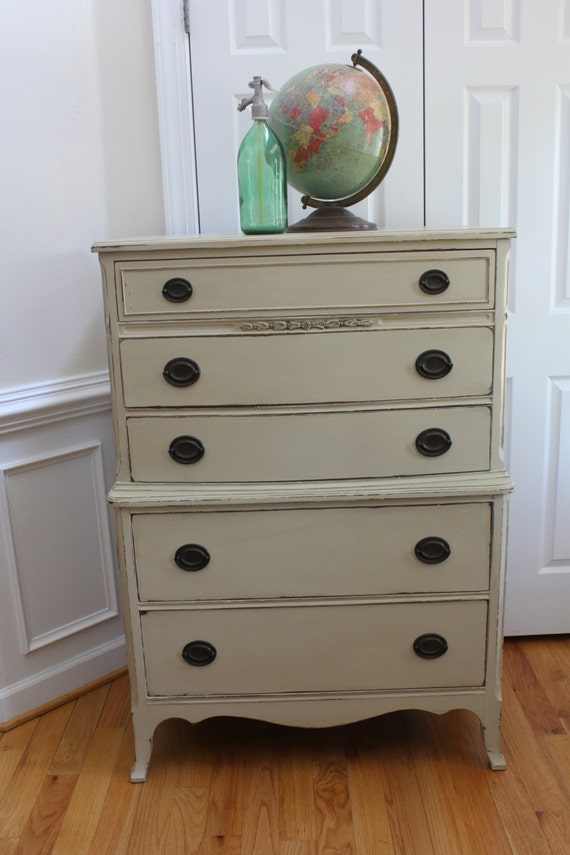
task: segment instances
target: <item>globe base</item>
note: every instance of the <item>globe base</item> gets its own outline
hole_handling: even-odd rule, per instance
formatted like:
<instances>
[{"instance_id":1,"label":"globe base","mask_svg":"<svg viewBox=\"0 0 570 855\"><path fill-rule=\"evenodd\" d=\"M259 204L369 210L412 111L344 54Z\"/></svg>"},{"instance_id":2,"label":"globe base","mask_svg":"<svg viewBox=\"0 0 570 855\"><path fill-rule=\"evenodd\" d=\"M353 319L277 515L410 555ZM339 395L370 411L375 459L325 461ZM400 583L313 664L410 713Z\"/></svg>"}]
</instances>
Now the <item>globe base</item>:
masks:
<instances>
[{"instance_id":1,"label":"globe base","mask_svg":"<svg viewBox=\"0 0 570 855\"><path fill-rule=\"evenodd\" d=\"M320 231L348 231L375 230L379 227L375 224L355 215L344 207L336 205L325 205L318 208L306 217L286 229L290 233Z\"/></svg>"}]
</instances>

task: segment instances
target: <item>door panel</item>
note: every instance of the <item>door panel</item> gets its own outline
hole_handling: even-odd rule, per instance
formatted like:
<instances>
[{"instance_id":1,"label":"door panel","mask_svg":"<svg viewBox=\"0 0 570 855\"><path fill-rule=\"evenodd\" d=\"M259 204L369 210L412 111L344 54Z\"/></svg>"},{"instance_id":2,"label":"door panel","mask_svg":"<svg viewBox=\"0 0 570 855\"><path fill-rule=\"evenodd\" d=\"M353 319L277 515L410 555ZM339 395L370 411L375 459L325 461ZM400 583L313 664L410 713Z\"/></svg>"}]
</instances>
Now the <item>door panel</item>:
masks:
<instances>
[{"instance_id":1,"label":"door panel","mask_svg":"<svg viewBox=\"0 0 570 855\"><path fill-rule=\"evenodd\" d=\"M558 2L497 2L442 0L436 4L426 3L426 210L428 226L515 226L518 234L511 254L511 291L507 362L508 385L507 462L516 487L511 501L505 622L506 634L569 632L570 544L568 524L570 517L570 317L569 310L570 32Z\"/></svg>"}]
</instances>

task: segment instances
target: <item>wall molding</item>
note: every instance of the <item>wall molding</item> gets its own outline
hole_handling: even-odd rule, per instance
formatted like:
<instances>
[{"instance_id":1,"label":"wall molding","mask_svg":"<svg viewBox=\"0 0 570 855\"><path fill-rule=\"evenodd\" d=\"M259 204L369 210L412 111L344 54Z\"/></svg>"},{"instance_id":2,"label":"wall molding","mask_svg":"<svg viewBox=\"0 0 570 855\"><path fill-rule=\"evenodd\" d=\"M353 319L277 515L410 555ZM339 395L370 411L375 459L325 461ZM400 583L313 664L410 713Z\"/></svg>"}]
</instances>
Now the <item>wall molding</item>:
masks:
<instances>
[{"instance_id":1,"label":"wall molding","mask_svg":"<svg viewBox=\"0 0 570 855\"><path fill-rule=\"evenodd\" d=\"M110 410L111 406L110 384L108 371L101 371L60 380L17 387L0 392L0 434L42 426L66 419L89 415Z\"/></svg>"}]
</instances>

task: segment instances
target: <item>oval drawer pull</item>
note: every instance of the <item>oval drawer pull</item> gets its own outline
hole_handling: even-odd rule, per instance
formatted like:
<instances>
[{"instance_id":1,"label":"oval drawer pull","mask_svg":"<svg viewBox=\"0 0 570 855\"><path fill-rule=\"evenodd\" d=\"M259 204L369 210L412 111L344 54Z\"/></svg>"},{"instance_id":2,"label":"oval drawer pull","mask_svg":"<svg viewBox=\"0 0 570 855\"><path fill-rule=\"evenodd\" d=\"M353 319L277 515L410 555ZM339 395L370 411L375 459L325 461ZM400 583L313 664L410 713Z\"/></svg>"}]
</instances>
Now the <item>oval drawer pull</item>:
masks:
<instances>
[{"instance_id":1,"label":"oval drawer pull","mask_svg":"<svg viewBox=\"0 0 570 855\"><path fill-rule=\"evenodd\" d=\"M429 659L435 659L444 655L448 649L448 645L446 639L441 635L434 633L427 633L416 638L413 644L414 651L420 658Z\"/></svg>"},{"instance_id":2,"label":"oval drawer pull","mask_svg":"<svg viewBox=\"0 0 570 855\"><path fill-rule=\"evenodd\" d=\"M176 565L181 569L185 571L194 572L202 570L209 564L211 556L206 548L197 544L184 544L177 549L174 558Z\"/></svg>"},{"instance_id":3,"label":"oval drawer pull","mask_svg":"<svg viewBox=\"0 0 570 855\"><path fill-rule=\"evenodd\" d=\"M186 357L175 357L166 364L163 371L163 378L170 384L177 387L185 387L193 385L200 378L200 366L193 360Z\"/></svg>"},{"instance_id":4,"label":"oval drawer pull","mask_svg":"<svg viewBox=\"0 0 570 855\"><path fill-rule=\"evenodd\" d=\"M181 303L187 301L192 295L193 290L190 281L180 277L176 277L167 281L162 288L162 293L165 299L174 303Z\"/></svg>"},{"instance_id":5,"label":"oval drawer pull","mask_svg":"<svg viewBox=\"0 0 570 855\"><path fill-rule=\"evenodd\" d=\"M425 294L434 295L440 294L446 291L450 284L449 276L443 271L438 269L431 269L426 271L420 276L419 283L420 288Z\"/></svg>"},{"instance_id":6,"label":"oval drawer pull","mask_svg":"<svg viewBox=\"0 0 570 855\"><path fill-rule=\"evenodd\" d=\"M417 558L424 563L429 564L437 564L446 560L451 555L451 548L449 544L445 539L435 536L429 536L419 541L416 545L414 550Z\"/></svg>"},{"instance_id":7,"label":"oval drawer pull","mask_svg":"<svg viewBox=\"0 0 570 855\"><path fill-rule=\"evenodd\" d=\"M210 664L216 658L217 652L216 648L209 642L200 640L195 640L185 645L182 651L182 658L189 664L198 667L202 667Z\"/></svg>"},{"instance_id":8,"label":"oval drawer pull","mask_svg":"<svg viewBox=\"0 0 570 855\"><path fill-rule=\"evenodd\" d=\"M169 455L175 462L183 464L193 464L198 462L205 454L205 448L200 440L192 436L179 436L172 440L168 450Z\"/></svg>"},{"instance_id":9,"label":"oval drawer pull","mask_svg":"<svg viewBox=\"0 0 570 855\"><path fill-rule=\"evenodd\" d=\"M429 379L439 379L444 377L452 371L453 363L450 357L446 352L435 349L430 349L420 354L416 360L415 367L417 372L423 377Z\"/></svg>"},{"instance_id":10,"label":"oval drawer pull","mask_svg":"<svg viewBox=\"0 0 570 855\"><path fill-rule=\"evenodd\" d=\"M435 457L443 455L450 449L452 442L450 435L444 430L440 428L428 428L420 433L417 437L415 442L417 450L422 454L429 457Z\"/></svg>"}]
</instances>

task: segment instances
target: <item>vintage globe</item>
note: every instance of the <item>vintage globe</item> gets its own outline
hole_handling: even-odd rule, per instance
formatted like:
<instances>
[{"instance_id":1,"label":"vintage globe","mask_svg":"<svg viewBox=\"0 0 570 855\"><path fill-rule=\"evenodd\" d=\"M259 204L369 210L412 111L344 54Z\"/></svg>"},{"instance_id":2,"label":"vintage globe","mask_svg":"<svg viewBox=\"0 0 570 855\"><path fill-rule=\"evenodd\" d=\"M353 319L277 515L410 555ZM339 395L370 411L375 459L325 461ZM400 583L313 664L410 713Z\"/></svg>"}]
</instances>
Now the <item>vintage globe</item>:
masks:
<instances>
[{"instance_id":1,"label":"vintage globe","mask_svg":"<svg viewBox=\"0 0 570 855\"><path fill-rule=\"evenodd\" d=\"M358 53L352 56L353 65L329 64L314 66L297 74L284 85L270 105L268 123L282 144L286 158L288 183L302 194L303 207L346 207L366 197L383 179L392 161L397 140L398 120L394 96L387 82L378 69ZM363 72L356 65L362 65L370 74Z\"/></svg>"}]
</instances>

